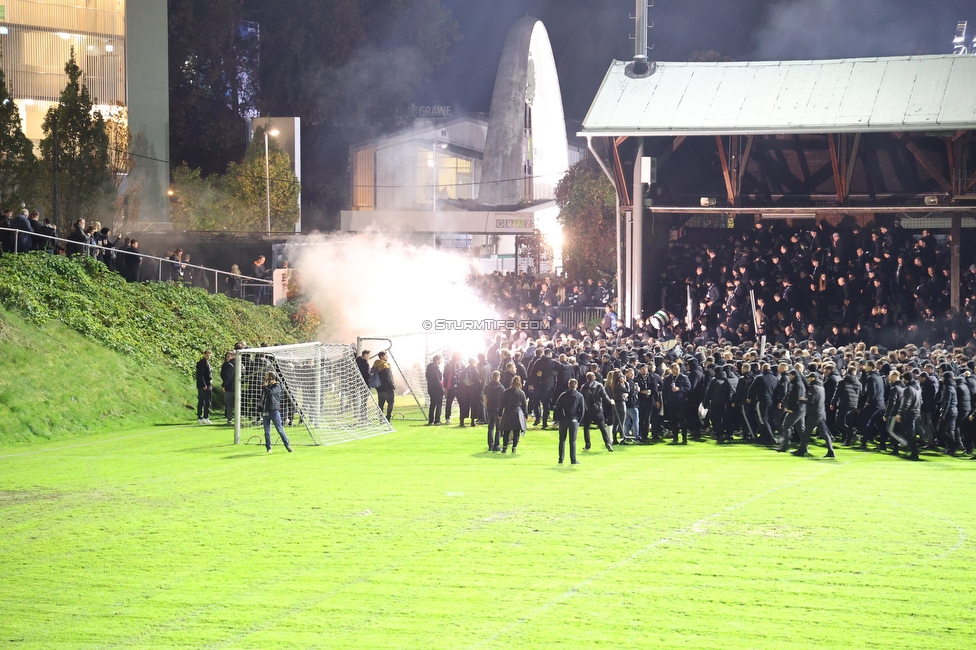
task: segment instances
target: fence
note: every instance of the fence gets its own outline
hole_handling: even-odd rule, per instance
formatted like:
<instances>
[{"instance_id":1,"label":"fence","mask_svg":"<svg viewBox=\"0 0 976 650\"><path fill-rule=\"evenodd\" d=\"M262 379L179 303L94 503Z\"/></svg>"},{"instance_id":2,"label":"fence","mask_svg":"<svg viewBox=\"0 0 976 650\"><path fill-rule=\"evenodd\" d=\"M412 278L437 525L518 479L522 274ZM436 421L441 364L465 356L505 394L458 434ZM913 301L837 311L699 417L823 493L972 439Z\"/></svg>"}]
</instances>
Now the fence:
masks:
<instances>
[{"instance_id":1,"label":"fence","mask_svg":"<svg viewBox=\"0 0 976 650\"><path fill-rule=\"evenodd\" d=\"M576 328L578 324L582 322L587 325L594 320L601 321L606 312L604 307L568 307L558 309L558 314L563 324L570 328Z\"/></svg>"},{"instance_id":2,"label":"fence","mask_svg":"<svg viewBox=\"0 0 976 650\"><path fill-rule=\"evenodd\" d=\"M79 247L88 255L94 249L116 254L122 260L118 264L128 266L135 269L135 275L130 277L126 274L121 274L131 282L171 280L174 272L181 268L199 271L202 283L196 285L215 294L220 292L222 276L228 287L227 293L232 297L245 299L250 297L257 303L267 303L273 284L273 280L265 280L193 264L186 264L169 259L131 251L122 251L116 248L81 243L73 240L12 228L0 227L0 240L9 237L10 241L3 244L12 244L13 253L21 252L20 240L25 234L32 239L31 250L44 250L52 254L58 242ZM127 265L125 259L139 258L138 265ZM43 249L36 246L37 240L47 240L48 244ZM211 274L214 279L212 290L208 285ZM152 262L148 271L143 262L147 260Z\"/></svg>"}]
</instances>

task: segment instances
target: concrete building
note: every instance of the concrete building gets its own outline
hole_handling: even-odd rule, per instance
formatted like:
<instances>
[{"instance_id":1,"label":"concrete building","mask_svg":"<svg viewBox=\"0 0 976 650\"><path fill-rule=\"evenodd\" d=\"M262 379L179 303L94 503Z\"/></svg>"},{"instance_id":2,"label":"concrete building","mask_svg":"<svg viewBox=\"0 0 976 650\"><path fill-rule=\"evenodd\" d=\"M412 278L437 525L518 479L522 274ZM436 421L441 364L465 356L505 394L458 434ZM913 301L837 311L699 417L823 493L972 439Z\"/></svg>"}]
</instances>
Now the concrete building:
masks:
<instances>
[{"instance_id":1,"label":"concrete building","mask_svg":"<svg viewBox=\"0 0 976 650\"><path fill-rule=\"evenodd\" d=\"M10 92L18 106L26 135L36 142L43 137L42 124L47 110L56 103L66 81L64 66L73 48L97 109L105 115L126 109L136 162L127 182L138 189L139 221L153 223L168 222L169 136L167 3L161 0L6 0L0 7L0 61Z\"/></svg>"},{"instance_id":2,"label":"concrete building","mask_svg":"<svg viewBox=\"0 0 976 650\"><path fill-rule=\"evenodd\" d=\"M519 21L508 35L497 74L490 114L448 118L450 111L443 111L444 120L421 120L413 128L352 147L351 209L341 213L341 230L348 232L382 231L400 233L422 243L463 250L482 260L484 270L516 270L517 236L529 236L540 230L558 250L558 211L553 200L556 185L571 165L585 156L585 146L568 142L559 84L547 32L541 22L529 16Z\"/></svg>"}]
</instances>

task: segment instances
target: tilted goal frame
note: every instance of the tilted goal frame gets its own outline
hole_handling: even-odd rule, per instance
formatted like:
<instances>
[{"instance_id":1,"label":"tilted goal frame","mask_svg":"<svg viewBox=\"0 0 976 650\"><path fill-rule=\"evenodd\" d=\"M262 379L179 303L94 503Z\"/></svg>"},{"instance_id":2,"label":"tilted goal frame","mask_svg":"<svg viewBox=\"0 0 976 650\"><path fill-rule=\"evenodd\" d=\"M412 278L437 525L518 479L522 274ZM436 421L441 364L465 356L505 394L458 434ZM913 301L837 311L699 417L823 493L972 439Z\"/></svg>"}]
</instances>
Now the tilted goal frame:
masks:
<instances>
[{"instance_id":1,"label":"tilted goal frame","mask_svg":"<svg viewBox=\"0 0 976 650\"><path fill-rule=\"evenodd\" d=\"M265 372L274 371L283 390L284 410L288 410L292 424L292 433L301 426L313 445L330 445L392 432L393 428L380 411L356 364L354 351L348 346L338 344L308 343L238 350L235 357L234 400L234 444L240 444L242 429L254 429L263 437L263 425L258 399Z\"/></svg>"}]
</instances>

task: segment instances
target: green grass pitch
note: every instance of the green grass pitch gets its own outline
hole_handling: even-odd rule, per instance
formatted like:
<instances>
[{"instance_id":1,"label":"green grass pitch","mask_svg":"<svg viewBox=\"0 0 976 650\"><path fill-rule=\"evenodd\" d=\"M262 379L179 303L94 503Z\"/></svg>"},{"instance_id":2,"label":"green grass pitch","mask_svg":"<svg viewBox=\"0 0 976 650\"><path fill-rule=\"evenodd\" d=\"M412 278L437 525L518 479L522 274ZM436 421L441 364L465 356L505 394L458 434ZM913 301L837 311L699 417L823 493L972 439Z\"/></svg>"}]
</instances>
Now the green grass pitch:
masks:
<instances>
[{"instance_id":1,"label":"green grass pitch","mask_svg":"<svg viewBox=\"0 0 976 650\"><path fill-rule=\"evenodd\" d=\"M253 445L233 446L228 427L162 426L69 440L0 447L0 648L888 648L976 648L976 461L928 456L920 464L841 448L837 461L799 459L751 446L699 443L580 452L581 466L557 466L555 433L532 429L514 456L485 453L484 429L430 428L399 422L398 433L332 447L297 447L294 455Z\"/></svg>"}]
</instances>

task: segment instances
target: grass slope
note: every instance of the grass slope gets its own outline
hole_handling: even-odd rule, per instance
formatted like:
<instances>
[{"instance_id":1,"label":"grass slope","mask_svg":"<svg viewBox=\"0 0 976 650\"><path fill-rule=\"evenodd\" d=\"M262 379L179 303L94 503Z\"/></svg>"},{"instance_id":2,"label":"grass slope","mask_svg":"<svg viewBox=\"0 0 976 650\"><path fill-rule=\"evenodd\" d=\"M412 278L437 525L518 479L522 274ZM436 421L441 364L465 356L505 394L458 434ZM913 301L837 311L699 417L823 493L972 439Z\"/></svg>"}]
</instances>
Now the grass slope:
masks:
<instances>
[{"instance_id":1,"label":"grass slope","mask_svg":"<svg viewBox=\"0 0 976 650\"><path fill-rule=\"evenodd\" d=\"M145 363L169 363L190 374L203 349L210 347L218 354L233 347L236 341L243 339L254 345L262 341L272 343L295 343L300 336L284 310L266 306L258 307L248 302L210 294L201 289L177 283L128 283L119 275L89 257L72 259L36 252L19 255L0 255L0 306L20 314L31 323L57 322L112 350L137 357Z\"/></svg>"},{"instance_id":2,"label":"grass slope","mask_svg":"<svg viewBox=\"0 0 976 650\"><path fill-rule=\"evenodd\" d=\"M916 464L869 452L841 450L837 461L799 459L750 446L660 446L580 453L582 465L557 467L554 433L532 430L516 456L483 453L484 429L426 428L410 423L389 435L329 448L298 447L294 455L232 444L228 427L154 427L135 432L96 435L79 444L58 442L0 451L0 639L17 648L674 648L971 648L976 642L976 545L971 530L976 520L976 462L931 456Z\"/></svg>"},{"instance_id":3,"label":"grass slope","mask_svg":"<svg viewBox=\"0 0 976 650\"><path fill-rule=\"evenodd\" d=\"M35 325L0 309L0 446L17 442L75 435L124 426L142 426L161 421L180 422L196 416L188 409L191 398L195 409L195 387L186 376L171 365L145 364L138 356L120 354L54 322Z\"/></svg>"},{"instance_id":4,"label":"grass slope","mask_svg":"<svg viewBox=\"0 0 976 650\"><path fill-rule=\"evenodd\" d=\"M0 444L160 422L178 422L195 417L187 408L197 402L192 368L208 346L216 352L212 364L216 375L224 352L241 339L251 342L290 343L307 338L301 324L293 324L285 310L234 300L180 284L166 283L130 284L91 258L70 259L39 253L0 256ZM222 393L217 391L215 402L222 403Z\"/></svg>"}]
</instances>

